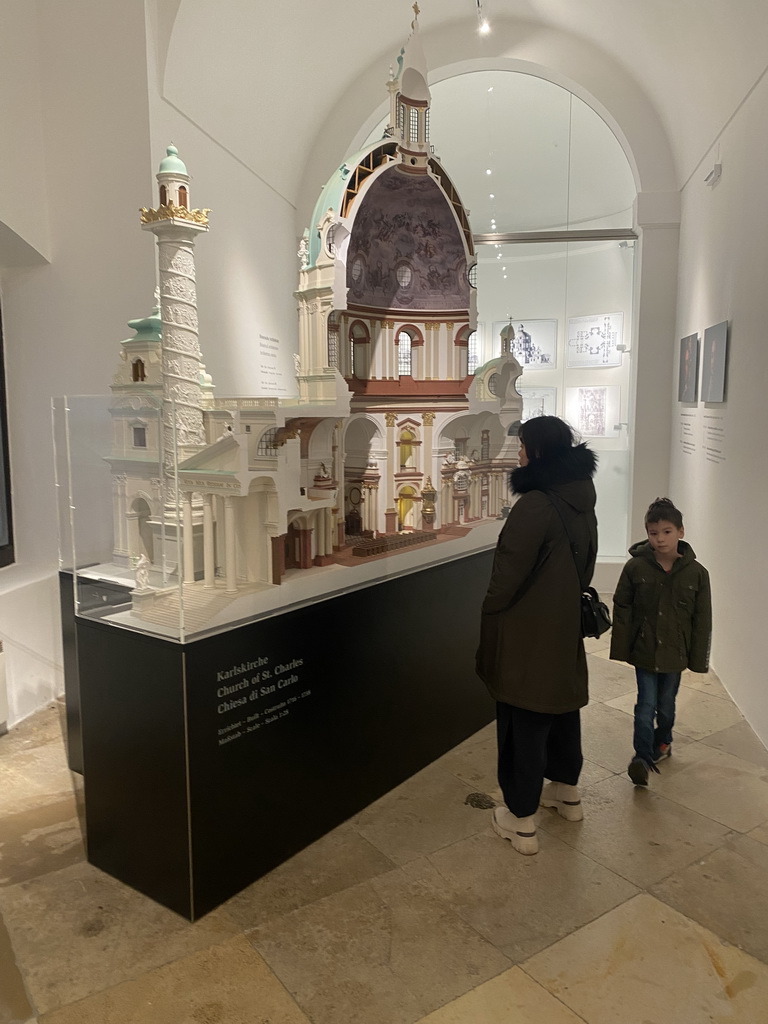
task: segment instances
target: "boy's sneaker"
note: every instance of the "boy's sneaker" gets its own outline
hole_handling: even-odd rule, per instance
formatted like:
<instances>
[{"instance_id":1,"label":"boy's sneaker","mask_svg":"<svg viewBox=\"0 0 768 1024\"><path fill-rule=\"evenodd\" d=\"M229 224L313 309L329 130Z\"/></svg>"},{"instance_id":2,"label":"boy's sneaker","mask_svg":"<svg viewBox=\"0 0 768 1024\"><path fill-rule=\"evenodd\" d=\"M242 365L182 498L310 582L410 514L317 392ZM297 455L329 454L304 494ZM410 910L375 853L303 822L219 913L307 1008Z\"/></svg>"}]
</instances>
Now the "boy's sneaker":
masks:
<instances>
[{"instance_id":1,"label":"boy's sneaker","mask_svg":"<svg viewBox=\"0 0 768 1024\"><path fill-rule=\"evenodd\" d=\"M670 757L671 755L671 743L668 744L662 743L653 751L653 759L654 763L658 763L660 761Z\"/></svg>"},{"instance_id":2,"label":"boy's sneaker","mask_svg":"<svg viewBox=\"0 0 768 1024\"><path fill-rule=\"evenodd\" d=\"M628 774L632 782L638 786L647 786L650 772L661 774L653 761L647 762L642 758L635 756L630 763L628 767Z\"/></svg>"},{"instance_id":3,"label":"boy's sneaker","mask_svg":"<svg viewBox=\"0 0 768 1024\"><path fill-rule=\"evenodd\" d=\"M533 816L521 818L516 817L504 806L498 806L494 809L492 822L494 831L503 838L509 840L518 852L525 855L535 855L538 851L538 840Z\"/></svg>"},{"instance_id":4,"label":"boy's sneaker","mask_svg":"<svg viewBox=\"0 0 768 1024\"><path fill-rule=\"evenodd\" d=\"M628 767L628 775L635 786L647 786L649 774L649 767L647 763L644 759L638 757L634 757Z\"/></svg>"},{"instance_id":5,"label":"boy's sneaker","mask_svg":"<svg viewBox=\"0 0 768 1024\"><path fill-rule=\"evenodd\" d=\"M547 782L543 788L540 800L541 806L548 808L555 808L560 816L569 821L582 821L583 813L578 787L556 782Z\"/></svg>"}]
</instances>

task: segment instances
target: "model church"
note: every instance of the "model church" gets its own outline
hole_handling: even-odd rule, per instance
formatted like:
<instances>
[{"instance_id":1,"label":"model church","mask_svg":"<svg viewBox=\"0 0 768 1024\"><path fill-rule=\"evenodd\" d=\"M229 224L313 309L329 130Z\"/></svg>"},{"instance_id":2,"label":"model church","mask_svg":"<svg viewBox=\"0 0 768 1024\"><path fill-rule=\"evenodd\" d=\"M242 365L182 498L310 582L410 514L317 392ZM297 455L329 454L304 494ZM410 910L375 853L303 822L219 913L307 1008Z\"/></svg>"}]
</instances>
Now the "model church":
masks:
<instances>
[{"instance_id":1,"label":"model church","mask_svg":"<svg viewBox=\"0 0 768 1024\"><path fill-rule=\"evenodd\" d=\"M501 357L469 374L468 345L476 324L475 255L467 210L429 142L430 97L417 17L387 81L391 111L384 135L343 163L324 187L299 247L298 350L295 360L297 397L222 398L217 395L200 353L195 280L195 241L208 230L208 210L193 209L189 174L175 147L170 145L158 171L158 206L141 210L141 228L156 235L159 257L159 302L151 316L129 322L135 336L123 342L119 369L112 384L113 449L109 456L113 486L115 564L137 568L134 613L151 618L153 609L180 581L200 592L201 602L230 598L241 590L278 584L311 566L350 566L363 559L398 555L405 548L447 541L498 515L508 501L507 478L516 461L518 439L507 431L522 415L522 401L514 386L521 369L506 338Z\"/></svg>"}]
</instances>

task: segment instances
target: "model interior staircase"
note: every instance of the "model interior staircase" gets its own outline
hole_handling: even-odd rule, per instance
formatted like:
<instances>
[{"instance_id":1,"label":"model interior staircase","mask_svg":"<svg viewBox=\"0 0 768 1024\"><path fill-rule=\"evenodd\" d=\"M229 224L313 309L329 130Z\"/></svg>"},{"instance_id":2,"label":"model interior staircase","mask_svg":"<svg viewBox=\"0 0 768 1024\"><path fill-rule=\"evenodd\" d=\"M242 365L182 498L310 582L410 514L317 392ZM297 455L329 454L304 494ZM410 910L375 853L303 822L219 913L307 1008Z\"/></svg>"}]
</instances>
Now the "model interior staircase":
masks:
<instances>
[{"instance_id":1,"label":"model interior staircase","mask_svg":"<svg viewBox=\"0 0 768 1024\"><path fill-rule=\"evenodd\" d=\"M225 582L217 580L214 588L204 588L201 582L183 586L183 622L185 635L198 632L204 628L229 605L244 595L266 589L266 585L258 584L240 585L236 593L232 594L224 593ZM141 619L166 628L176 628L180 622L179 594L176 590L157 598L153 604L142 610Z\"/></svg>"}]
</instances>

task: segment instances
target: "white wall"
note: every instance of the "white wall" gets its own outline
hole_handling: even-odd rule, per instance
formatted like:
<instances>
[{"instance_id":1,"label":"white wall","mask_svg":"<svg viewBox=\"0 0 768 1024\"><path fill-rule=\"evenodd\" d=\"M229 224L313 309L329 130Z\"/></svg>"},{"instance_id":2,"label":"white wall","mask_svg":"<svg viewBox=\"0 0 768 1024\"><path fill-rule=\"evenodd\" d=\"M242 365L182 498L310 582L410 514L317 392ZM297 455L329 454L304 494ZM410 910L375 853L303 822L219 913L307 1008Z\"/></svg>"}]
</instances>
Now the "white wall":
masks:
<instances>
[{"instance_id":1,"label":"white wall","mask_svg":"<svg viewBox=\"0 0 768 1024\"><path fill-rule=\"evenodd\" d=\"M14 102L0 105L0 135L12 141L11 174L2 182L10 191L3 196L30 244L50 255L50 265L0 267L9 409L9 428L17 565L0 570L0 632L6 645L11 722L20 719L61 690L61 660L55 580L57 540L50 406L51 395L104 392L116 365L117 343L129 334L125 321L149 310L154 283L154 267L147 255L148 241L138 229L138 209L150 195L149 132L143 1L80 0L74 5L44 0L4 5L4 44L29 59L10 62Z\"/></svg>"},{"instance_id":2,"label":"white wall","mask_svg":"<svg viewBox=\"0 0 768 1024\"><path fill-rule=\"evenodd\" d=\"M768 434L766 311L768 208L764 171L768 157L765 123L768 118L768 80L765 76L735 115L684 190L681 234L677 339L697 331L702 338L705 328L728 319L731 325L727 402L723 405L698 405L694 408L673 404L671 495L685 514L686 534L712 578L715 622L712 658L715 669L758 734L768 743L768 698L765 681L768 646L764 621L768 492L765 445ZM703 450L704 428L708 416L716 416L725 430L724 462L712 462ZM695 454L683 454L679 433L683 414L693 414ZM719 151L724 175L713 189L705 185L703 180ZM677 386L677 344L675 354L664 370Z\"/></svg>"}]
</instances>

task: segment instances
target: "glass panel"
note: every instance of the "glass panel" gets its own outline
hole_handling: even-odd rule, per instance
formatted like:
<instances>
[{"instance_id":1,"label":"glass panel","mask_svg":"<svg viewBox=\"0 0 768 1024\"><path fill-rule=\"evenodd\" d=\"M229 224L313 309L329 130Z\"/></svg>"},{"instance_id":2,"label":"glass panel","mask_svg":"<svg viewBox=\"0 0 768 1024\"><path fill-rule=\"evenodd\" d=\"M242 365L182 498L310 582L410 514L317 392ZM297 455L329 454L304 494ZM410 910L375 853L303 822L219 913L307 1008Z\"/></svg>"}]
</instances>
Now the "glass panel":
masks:
<instances>
[{"instance_id":1,"label":"glass panel","mask_svg":"<svg viewBox=\"0 0 768 1024\"><path fill-rule=\"evenodd\" d=\"M622 148L611 129L590 106L564 88L532 75L500 70L471 72L431 84L430 137L440 160L456 186L464 204L471 212L471 227L477 233L632 227L635 187L632 171ZM386 119L370 133L367 143L381 138Z\"/></svg>"},{"instance_id":2,"label":"glass panel","mask_svg":"<svg viewBox=\"0 0 768 1024\"><path fill-rule=\"evenodd\" d=\"M635 248L632 242L602 241L598 242L522 244L478 247L478 308L480 360L484 365L501 354L501 331L513 328L512 350L524 370L516 385L524 400L524 417L551 413L565 418L600 457L597 479L600 558L626 558L629 491L631 375L632 304Z\"/></svg>"}]
</instances>

